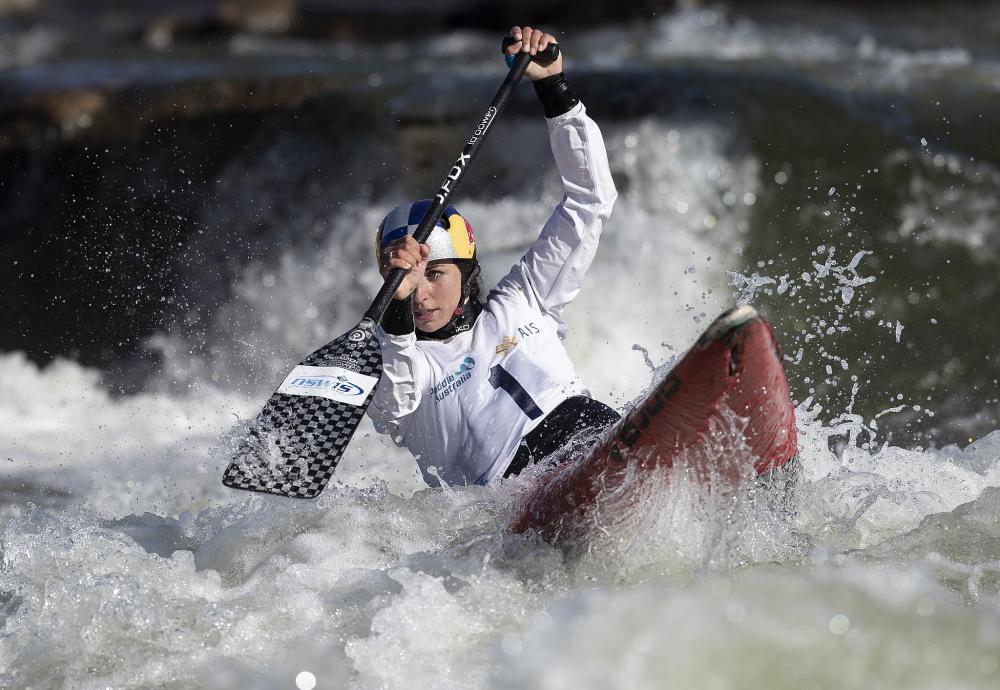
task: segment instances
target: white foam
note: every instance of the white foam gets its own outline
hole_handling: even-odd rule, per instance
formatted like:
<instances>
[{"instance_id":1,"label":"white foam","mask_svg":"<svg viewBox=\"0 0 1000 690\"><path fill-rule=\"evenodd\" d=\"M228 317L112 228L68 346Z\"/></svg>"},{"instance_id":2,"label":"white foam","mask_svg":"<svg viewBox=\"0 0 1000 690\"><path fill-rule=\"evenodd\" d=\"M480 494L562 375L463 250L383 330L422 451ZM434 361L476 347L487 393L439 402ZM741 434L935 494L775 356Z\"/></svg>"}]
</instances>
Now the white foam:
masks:
<instances>
[{"instance_id":1,"label":"white foam","mask_svg":"<svg viewBox=\"0 0 1000 690\"><path fill-rule=\"evenodd\" d=\"M234 414L247 412L247 401L223 395L218 389L208 386L186 395L174 396L151 392L120 398L112 397L100 383L100 372L60 358L43 368L34 365L21 353L0 354L0 376L5 382L0 403L0 447L20 470L34 471L99 465L108 461L151 454L191 439L202 441L233 419Z\"/></svg>"},{"instance_id":2,"label":"white foam","mask_svg":"<svg viewBox=\"0 0 1000 690\"><path fill-rule=\"evenodd\" d=\"M798 61L808 60L832 61L844 58L844 46L834 36L820 34L798 26L794 31L784 27L771 29L743 17L731 18L725 8L715 6L705 8L691 9L683 7L657 20L655 37L650 49L651 55L659 57L708 57L720 60L744 60L768 57Z\"/></svg>"},{"instance_id":3,"label":"white foam","mask_svg":"<svg viewBox=\"0 0 1000 690\"><path fill-rule=\"evenodd\" d=\"M953 687L987 688L995 682L1000 624L952 601L948 593L918 571L853 566L847 569L819 568L808 569L758 568L727 576L705 577L686 589L659 582L625 590L602 590L577 594L558 604L547 619L529 627L516 653L507 655L502 670L494 679L493 688L543 688L745 687L800 688L805 678L818 687L865 686L920 688Z\"/></svg>"}]
</instances>

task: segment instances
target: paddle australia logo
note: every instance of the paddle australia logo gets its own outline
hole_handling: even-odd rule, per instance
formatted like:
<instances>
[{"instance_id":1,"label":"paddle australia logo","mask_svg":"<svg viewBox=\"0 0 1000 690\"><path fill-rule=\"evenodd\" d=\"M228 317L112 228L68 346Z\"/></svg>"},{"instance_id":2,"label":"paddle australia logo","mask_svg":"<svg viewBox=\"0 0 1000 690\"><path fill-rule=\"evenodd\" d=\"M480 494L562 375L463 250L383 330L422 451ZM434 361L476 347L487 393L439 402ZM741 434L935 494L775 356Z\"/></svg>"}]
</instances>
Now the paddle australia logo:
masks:
<instances>
[{"instance_id":1,"label":"paddle australia logo","mask_svg":"<svg viewBox=\"0 0 1000 690\"><path fill-rule=\"evenodd\" d=\"M436 401L439 402L450 395L470 380L472 376L472 371L476 365L475 359L470 356L466 356L460 364L455 372L444 377L439 381L433 384L430 391Z\"/></svg>"},{"instance_id":2,"label":"paddle australia logo","mask_svg":"<svg viewBox=\"0 0 1000 690\"><path fill-rule=\"evenodd\" d=\"M363 404L378 382L377 378L369 376L338 367L317 367L299 365L293 370L278 388L278 392L291 395L320 397L357 406Z\"/></svg>"}]
</instances>

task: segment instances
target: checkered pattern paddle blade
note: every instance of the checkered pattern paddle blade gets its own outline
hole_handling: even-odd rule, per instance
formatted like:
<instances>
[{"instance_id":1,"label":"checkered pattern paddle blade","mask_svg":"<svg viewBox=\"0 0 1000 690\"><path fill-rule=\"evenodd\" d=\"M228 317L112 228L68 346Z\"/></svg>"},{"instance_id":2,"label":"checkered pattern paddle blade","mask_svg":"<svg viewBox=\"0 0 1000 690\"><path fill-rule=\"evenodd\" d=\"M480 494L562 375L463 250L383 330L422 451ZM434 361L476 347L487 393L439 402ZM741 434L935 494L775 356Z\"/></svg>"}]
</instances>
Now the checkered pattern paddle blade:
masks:
<instances>
[{"instance_id":1,"label":"checkered pattern paddle blade","mask_svg":"<svg viewBox=\"0 0 1000 690\"><path fill-rule=\"evenodd\" d=\"M382 357L372 320L365 319L356 328L309 355L285 380L280 388L267 402L238 445L235 457L225 471L222 482L228 487L297 498L314 498L324 489L367 408L382 370Z\"/></svg>"}]
</instances>

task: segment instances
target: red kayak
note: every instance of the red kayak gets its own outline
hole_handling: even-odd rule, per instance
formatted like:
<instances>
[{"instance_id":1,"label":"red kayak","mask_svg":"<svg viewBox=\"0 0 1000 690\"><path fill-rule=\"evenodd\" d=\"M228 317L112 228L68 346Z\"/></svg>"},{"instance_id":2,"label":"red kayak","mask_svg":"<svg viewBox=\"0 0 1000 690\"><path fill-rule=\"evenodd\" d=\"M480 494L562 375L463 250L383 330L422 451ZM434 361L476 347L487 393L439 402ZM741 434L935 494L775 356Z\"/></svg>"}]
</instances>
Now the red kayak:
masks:
<instances>
[{"instance_id":1,"label":"red kayak","mask_svg":"<svg viewBox=\"0 0 1000 690\"><path fill-rule=\"evenodd\" d=\"M585 455L568 461L536 477L511 525L511 531L522 532L534 527L545 539L554 540L591 522L603 503L613 501L616 508L638 495L643 478L682 469L697 481L712 487L731 486L752 473L759 475L779 467L796 455L795 415L781 356L770 325L749 305L731 309L719 317L659 385L602 436L601 440Z\"/></svg>"}]
</instances>

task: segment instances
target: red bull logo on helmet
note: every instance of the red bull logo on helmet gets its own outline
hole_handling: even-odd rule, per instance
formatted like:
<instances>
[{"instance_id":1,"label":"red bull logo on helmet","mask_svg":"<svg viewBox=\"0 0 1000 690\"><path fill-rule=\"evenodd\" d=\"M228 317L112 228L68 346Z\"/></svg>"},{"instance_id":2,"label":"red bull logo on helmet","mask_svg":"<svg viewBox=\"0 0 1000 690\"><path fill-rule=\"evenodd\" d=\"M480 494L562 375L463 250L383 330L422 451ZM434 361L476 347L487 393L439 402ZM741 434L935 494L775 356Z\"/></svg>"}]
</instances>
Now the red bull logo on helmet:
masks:
<instances>
[{"instance_id":1,"label":"red bull logo on helmet","mask_svg":"<svg viewBox=\"0 0 1000 690\"><path fill-rule=\"evenodd\" d=\"M427 242L431 249L429 260L450 259L471 259L475 257L475 240L471 224L461 215L455 207L448 205L432 230ZM376 237L376 260L381 249L391 243L406 236L414 233L432 203L429 198L418 201L402 204L391 211L382 222Z\"/></svg>"}]
</instances>

